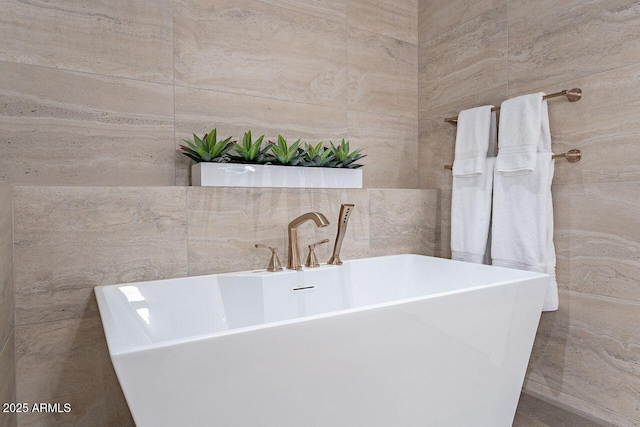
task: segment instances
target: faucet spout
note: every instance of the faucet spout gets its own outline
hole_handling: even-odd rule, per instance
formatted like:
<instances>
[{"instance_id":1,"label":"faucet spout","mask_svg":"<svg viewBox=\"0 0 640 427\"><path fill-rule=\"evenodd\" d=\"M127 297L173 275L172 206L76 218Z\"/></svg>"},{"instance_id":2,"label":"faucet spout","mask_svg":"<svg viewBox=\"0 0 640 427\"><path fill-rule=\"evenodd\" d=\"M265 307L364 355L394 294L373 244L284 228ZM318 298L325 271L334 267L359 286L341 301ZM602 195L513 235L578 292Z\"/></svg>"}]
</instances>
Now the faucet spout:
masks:
<instances>
[{"instance_id":1,"label":"faucet spout","mask_svg":"<svg viewBox=\"0 0 640 427\"><path fill-rule=\"evenodd\" d=\"M296 218L289 223L288 228L288 256L287 269L302 270L302 265L300 259L298 242L297 229L300 225L309 221L313 221L317 227L322 228L327 226L330 224L327 218L321 212L308 212Z\"/></svg>"}]
</instances>

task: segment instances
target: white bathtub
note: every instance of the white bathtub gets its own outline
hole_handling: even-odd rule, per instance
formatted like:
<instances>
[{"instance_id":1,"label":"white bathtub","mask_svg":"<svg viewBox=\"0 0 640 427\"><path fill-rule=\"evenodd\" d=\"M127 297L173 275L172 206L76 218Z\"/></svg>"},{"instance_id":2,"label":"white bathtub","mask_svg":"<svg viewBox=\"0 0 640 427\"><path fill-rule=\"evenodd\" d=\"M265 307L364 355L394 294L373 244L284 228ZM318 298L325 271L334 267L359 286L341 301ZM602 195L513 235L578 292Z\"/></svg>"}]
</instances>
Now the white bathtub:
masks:
<instances>
[{"instance_id":1,"label":"white bathtub","mask_svg":"<svg viewBox=\"0 0 640 427\"><path fill-rule=\"evenodd\" d=\"M431 426L490 427L511 426L541 311L549 276L416 255L401 255L349 261L341 266L325 266L300 272L246 272L97 287L96 294L113 364L137 427L213 426L264 427L392 427Z\"/></svg>"}]
</instances>

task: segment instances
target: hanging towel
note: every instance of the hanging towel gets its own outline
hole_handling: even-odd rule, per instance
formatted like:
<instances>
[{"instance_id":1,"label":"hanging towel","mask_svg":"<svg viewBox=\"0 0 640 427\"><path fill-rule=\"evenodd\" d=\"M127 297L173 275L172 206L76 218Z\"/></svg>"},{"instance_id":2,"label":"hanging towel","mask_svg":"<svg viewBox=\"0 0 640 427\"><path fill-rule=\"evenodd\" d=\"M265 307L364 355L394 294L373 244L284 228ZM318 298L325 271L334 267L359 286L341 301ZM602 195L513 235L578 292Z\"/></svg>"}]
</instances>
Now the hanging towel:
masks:
<instances>
[{"instance_id":1,"label":"hanging towel","mask_svg":"<svg viewBox=\"0 0 640 427\"><path fill-rule=\"evenodd\" d=\"M496 128L495 113L491 112L491 106L472 109L490 113L486 117L486 123L480 123L474 120L474 129L482 128L486 129L486 133L482 134L482 141L479 140L480 133L475 131L476 141L474 145L474 150L482 150L483 166L479 173L460 175L454 175L453 179L451 215L451 243L452 259L476 263L490 264L488 245L491 216L491 205L493 182L493 173L495 162ZM466 146L468 141L456 139L456 157L458 150L458 144ZM481 162L475 160L464 165L473 165L476 171ZM458 137L469 134L458 130ZM463 111L459 117L458 127L461 125L460 117L464 117Z\"/></svg>"},{"instance_id":2,"label":"hanging towel","mask_svg":"<svg viewBox=\"0 0 640 427\"><path fill-rule=\"evenodd\" d=\"M496 171L508 175L532 172L536 165L536 153L541 151L539 146L542 136L542 123L549 120L546 108L546 102L543 98L544 92L516 97L505 101L501 104L500 115L499 141L500 147L496 163Z\"/></svg>"},{"instance_id":3,"label":"hanging towel","mask_svg":"<svg viewBox=\"0 0 640 427\"><path fill-rule=\"evenodd\" d=\"M458 117L457 130L454 161L452 170L453 176L466 176L481 175L486 173L486 160L490 134L491 112L492 106L484 106L461 111Z\"/></svg>"},{"instance_id":4,"label":"hanging towel","mask_svg":"<svg viewBox=\"0 0 640 427\"><path fill-rule=\"evenodd\" d=\"M502 152L502 141L499 141L499 151L494 179L493 210L491 249L492 263L497 266L546 273L551 277L542 311L552 311L558 309L558 296L555 270L556 258L553 240L553 210L551 188L554 171L551 148L551 140L546 100L541 107L541 117L539 139L536 145L538 152L534 155L535 162L531 170L523 171L519 174L501 173L498 169L498 161ZM501 115L501 124L512 128ZM530 157L530 153L523 153L523 157Z\"/></svg>"}]
</instances>

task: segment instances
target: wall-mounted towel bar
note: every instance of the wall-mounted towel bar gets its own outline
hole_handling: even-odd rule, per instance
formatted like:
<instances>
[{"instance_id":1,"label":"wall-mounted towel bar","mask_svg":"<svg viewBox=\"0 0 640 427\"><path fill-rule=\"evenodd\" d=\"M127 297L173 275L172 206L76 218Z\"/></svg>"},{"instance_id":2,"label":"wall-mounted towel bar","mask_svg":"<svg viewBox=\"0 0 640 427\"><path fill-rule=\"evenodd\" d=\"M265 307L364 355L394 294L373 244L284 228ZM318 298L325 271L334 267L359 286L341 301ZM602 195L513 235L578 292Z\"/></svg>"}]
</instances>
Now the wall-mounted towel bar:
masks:
<instances>
[{"instance_id":1,"label":"wall-mounted towel bar","mask_svg":"<svg viewBox=\"0 0 640 427\"><path fill-rule=\"evenodd\" d=\"M554 97L566 96L569 102L574 102L579 101L582 96L582 92L580 88L575 88L550 94L544 96L543 99L556 98ZM551 156L554 159L565 158L570 163L574 163L581 160L581 151L576 149L572 149L567 152ZM454 117L445 118L444 121L453 125L457 125L458 116ZM452 170L453 165L444 165L444 169L448 170ZM501 107L494 107L491 111L499 111Z\"/></svg>"},{"instance_id":2,"label":"wall-mounted towel bar","mask_svg":"<svg viewBox=\"0 0 640 427\"><path fill-rule=\"evenodd\" d=\"M582 94L581 88L574 88L569 90L564 90L560 92L549 94L544 96L543 99L548 99L563 96L567 97L568 101L573 102L580 101ZM458 117L456 116L454 117L445 118L444 121L456 126ZM491 111L499 111L501 107L494 107Z\"/></svg>"},{"instance_id":3,"label":"wall-mounted towel bar","mask_svg":"<svg viewBox=\"0 0 640 427\"><path fill-rule=\"evenodd\" d=\"M577 162L581 160L581 151L576 149L572 149L567 152L559 154L552 155L552 159L556 159L565 158L569 163L573 163ZM452 170L453 166L454 165L444 165L444 169L448 170Z\"/></svg>"}]
</instances>

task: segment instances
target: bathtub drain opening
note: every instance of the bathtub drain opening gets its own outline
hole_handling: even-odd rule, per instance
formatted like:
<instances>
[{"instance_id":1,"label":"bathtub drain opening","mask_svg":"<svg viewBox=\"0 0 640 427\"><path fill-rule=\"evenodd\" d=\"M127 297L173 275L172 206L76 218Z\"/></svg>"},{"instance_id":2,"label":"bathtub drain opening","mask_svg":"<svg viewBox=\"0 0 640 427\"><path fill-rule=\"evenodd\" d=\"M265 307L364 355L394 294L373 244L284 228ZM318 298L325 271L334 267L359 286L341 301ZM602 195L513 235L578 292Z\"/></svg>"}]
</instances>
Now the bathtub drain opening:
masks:
<instances>
[{"instance_id":1,"label":"bathtub drain opening","mask_svg":"<svg viewBox=\"0 0 640 427\"><path fill-rule=\"evenodd\" d=\"M297 291L306 290L314 289L316 287L312 285L309 286L300 287L294 288L292 290L293 292Z\"/></svg>"}]
</instances>

